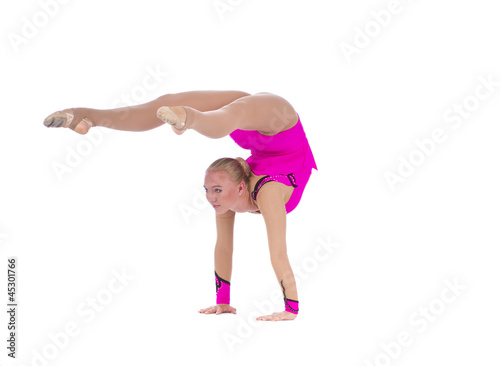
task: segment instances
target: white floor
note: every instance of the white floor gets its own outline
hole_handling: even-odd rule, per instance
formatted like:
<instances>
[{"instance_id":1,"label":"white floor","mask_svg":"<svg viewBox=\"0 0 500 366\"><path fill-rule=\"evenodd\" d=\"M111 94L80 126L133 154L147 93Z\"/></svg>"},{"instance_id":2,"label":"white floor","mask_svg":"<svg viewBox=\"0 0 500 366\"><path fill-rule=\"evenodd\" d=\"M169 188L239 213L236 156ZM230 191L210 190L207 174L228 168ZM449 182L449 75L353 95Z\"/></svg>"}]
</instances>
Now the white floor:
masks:
<instances>
[{"instance_id":1,"label":"white floor","mask_svg":"<svg viewBox=\"0 0 500 366\"><path fill-rule=\"evenodd\" d=\"M0 126L0 270L7 274L7 258L17 257L16 360L7 356L8 314L3 310L0 323L3 344L0 363L10 365L166 364L177 359L177 364L262 365L443 365L498 364L499 292L499 179L500 55L497 36L500 30L493 4L486 1L282 1L117 1L43 1L2 5L1 95L3 116ZM44 128L43 119L54 110L79 106L105 109L145 102L164 94L199 89L240 89L248 92L271 91L288 99L300 114L320 171L314 172L299 208L288 216L288 253L299 285L300 315L294 322L255 323L258 314L282 310L281 292L270 263L263 219L256 215L237 215L232 296L238 315L204 316L196 310L214 304L213 253L215 233L213 212L203 199L203 170L219 156L249 156L229 139L209 140L191 131L179 138L167 127L139 133L96 129L84 137L68 130ZM8 278L0 279L6 310Z\"/></svg>"}]
</instances>

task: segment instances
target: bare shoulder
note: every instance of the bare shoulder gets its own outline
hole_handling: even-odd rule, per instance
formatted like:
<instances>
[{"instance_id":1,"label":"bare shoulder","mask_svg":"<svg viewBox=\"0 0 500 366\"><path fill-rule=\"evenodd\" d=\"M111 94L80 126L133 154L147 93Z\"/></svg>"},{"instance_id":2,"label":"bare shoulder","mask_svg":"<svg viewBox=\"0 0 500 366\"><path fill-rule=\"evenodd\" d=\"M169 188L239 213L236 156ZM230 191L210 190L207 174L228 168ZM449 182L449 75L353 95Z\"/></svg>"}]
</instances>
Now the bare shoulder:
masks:
<instances>
[{"instance_id":1,"label":"bare shoulder","mask_svg":"<svg viewBox=\"0 0 500 366\"><path fill-rule=\"evenodd\" d=\"M285 207L285 198L286 194L283 188L284 184L277 182L268 182L260 188L259 193L258 191L256 202L259 208L260 212L264 214L267 210Z\"/></svg>"}]
</instances>

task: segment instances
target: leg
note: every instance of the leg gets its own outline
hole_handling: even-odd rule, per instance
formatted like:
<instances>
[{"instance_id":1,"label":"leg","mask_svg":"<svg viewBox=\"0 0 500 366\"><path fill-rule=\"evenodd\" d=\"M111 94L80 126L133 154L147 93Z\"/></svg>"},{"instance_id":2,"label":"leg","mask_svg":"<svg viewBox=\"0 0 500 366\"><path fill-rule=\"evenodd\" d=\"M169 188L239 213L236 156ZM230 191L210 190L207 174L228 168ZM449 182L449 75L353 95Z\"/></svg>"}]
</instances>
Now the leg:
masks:
<instances>
[{"instance_id":1,"label":"leg","mask_svg":"<svg viewBox=\"0 0 500 366\"><path fill-rule=\"evenodd\" d=\"M292 127L297 123L298 117L291 104L284 99L276 95L269 93L259 93L242 97L216 110L204 111L198 110L190 106L181 106L161 108L158 111L158 117L171 124L179 130L192 129L210 138L220 138L228 135L236 129L249 130L256 130L264 134L273 135Z\"/></svg>"},{"instance_id":2,"label":"leg","mask_svg":"<svg viewBox=\"0 0 500 366\"><path fill-rule=\"evenodd\" d=\"M68 127L82 134L87 133L90 127L95 126L100 126L119 130L132 131L145 131L155 128L165 123L157 118L157 111L160 106L168 106L184 105L203 112L218 109L242 97L248 96L248 93L237 91L193 91L180 93L164 95L150 102L141 105L105 110L101 110L85 108L77 108L67 109L53 114L46 118L44 124L48 127Z\"/></svg>"}]
</instances>

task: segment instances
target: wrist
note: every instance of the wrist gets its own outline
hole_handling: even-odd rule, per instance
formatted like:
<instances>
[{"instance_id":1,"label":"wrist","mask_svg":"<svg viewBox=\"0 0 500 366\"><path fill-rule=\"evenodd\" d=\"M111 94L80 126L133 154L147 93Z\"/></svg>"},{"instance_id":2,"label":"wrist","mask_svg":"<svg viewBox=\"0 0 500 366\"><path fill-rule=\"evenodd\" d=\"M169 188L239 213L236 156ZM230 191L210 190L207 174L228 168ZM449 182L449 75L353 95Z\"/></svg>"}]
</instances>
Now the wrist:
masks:
<instances>
[{"instance_id":1,"label":"wrist","mask_svg":"<svg viewBox=\"0 0 500 366\"><path fill-rule=\"evenodd\" d=\"M217 273L216 271L215 273L216 291L216 304L230 304L230 282L221 278Z\"/></svg>"},{"instance_id":2,"label":"wrist","mask_svg":"<svg viewBox=\"0 0 500 366\"><path fill-rule=\"evenodd\" d=\"M283 295L285 306L285 311L294 314L298 314L299 308L299 302L296 300L292 300L287 298L284 284L282 279L281 282L281 286L283 291Z\"/></svg>"},{"instance_id":3,"label":"wrist","mask_svg":"<svg viewBox=\"0 0 500 366\"><path fill-rule=\"evenodd\" d=\"M285 298L285 311L294 314L298 314L299 308L299 302L294 300L292 300Z\"/></svg>"}]
</instances>

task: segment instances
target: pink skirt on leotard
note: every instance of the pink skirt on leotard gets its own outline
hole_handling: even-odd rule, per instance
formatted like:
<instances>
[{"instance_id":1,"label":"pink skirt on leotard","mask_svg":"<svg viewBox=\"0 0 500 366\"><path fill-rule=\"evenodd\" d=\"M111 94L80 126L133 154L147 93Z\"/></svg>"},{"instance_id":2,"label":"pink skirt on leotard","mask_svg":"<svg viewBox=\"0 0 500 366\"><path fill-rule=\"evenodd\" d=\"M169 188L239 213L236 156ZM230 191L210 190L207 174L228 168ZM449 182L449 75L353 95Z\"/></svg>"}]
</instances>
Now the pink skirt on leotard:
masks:
<instances>
[{"instance_id":1,"label":"pink skirt on leotard","mask_svg":"<svg viewBox=\"0 0 500 366\"><path fill-rule=\"evenodd\" d=\"M294 190L289 200L286 205L286 212L289 213L295 209L299 203L312 171L312 169L317 169L316 163L304 131L299 117L297 124L291 128L271 136L263 135L257 131L235 130L229 136L241 147L251 151L251 155L246 160L255 175L267 175L268 177L258 182L254 190L255 196L262 185L271 180L280 182L290 186L294 186Z\"/></svg>"}]
</instances>

